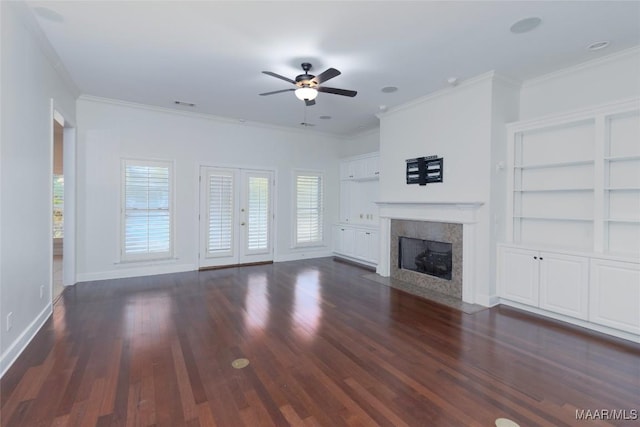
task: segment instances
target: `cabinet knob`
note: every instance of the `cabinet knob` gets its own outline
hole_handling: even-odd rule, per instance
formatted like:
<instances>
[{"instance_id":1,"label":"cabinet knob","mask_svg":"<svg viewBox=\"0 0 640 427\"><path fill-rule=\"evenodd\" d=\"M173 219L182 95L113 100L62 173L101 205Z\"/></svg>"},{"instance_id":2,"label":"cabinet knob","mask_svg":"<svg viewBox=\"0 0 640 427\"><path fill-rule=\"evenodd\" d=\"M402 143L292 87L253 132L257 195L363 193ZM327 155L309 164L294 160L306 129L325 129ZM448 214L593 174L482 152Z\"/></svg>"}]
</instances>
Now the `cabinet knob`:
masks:
<instances>
[{"instance_id":1,"label":"cabinet knob","mask_svg":"<svg viewBox=\"0 0 640 427\"><path fill-rule=\"evenodd\" d=\"M540 260L543 260L543 257L540 257Z\"/></svg>"},{"instance_id":2,"label":"cabinet knob","mask_svg":"<svg viewBox=\"0 0 640 427\"><path fill-rule=\"evenodd\" d=\"M378 170L376 173L375 171L375 175L379 175L379 174Z\"/></svg>"},{"instance_id":3,"label":"cabinet knob","mask_svg":"<svg viewBox=\"0 0 640 427\"><path fill-rule=\"evenodd\" d=\"M533 258L537 260L539 258L537 256L533 256L535 257Z\"/></svg>"},{"instance_id":4,"label":"cabinet knob","mask_svg":"<svg viewBox=\"0 0 640 427\"><path fill-rule=\"evenodd\" d=\"M366 235L370 235L370 233L368 232L366 232Z\"/></svg>"}]
</instances>

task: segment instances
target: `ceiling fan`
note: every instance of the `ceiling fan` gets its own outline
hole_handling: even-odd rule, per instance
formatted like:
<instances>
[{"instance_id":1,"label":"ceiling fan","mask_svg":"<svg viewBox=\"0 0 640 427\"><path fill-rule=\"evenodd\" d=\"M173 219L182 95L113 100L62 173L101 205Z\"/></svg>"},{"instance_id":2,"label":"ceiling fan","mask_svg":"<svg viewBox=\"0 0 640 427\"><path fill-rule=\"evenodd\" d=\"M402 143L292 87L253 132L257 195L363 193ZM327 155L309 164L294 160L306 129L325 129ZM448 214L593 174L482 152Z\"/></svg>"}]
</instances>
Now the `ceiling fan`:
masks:
<instances>
[{"instance_id":1,"label":"ceiling fan","mask_svg":"<svg viewBox=\"0 0 640 427\"><path fill-rule=\"evenodd\" d=\"M275 77L293 84L298 88L284 89L260 94L260 96L270 95L285 92L294 91L297 98L304 101L307 106L315 105L315 99L317 96L318 92L322 92L351 97L356 96L357 91L341 89L323 86L321 84L341 74L340 71L334 68L330 68L316 76L308 74L312 67L311 63L302 63L301 67L305 73L295 77L295 81L281 75L268 71L262 71L262 73Z\"/></svg>"}]
</instances>

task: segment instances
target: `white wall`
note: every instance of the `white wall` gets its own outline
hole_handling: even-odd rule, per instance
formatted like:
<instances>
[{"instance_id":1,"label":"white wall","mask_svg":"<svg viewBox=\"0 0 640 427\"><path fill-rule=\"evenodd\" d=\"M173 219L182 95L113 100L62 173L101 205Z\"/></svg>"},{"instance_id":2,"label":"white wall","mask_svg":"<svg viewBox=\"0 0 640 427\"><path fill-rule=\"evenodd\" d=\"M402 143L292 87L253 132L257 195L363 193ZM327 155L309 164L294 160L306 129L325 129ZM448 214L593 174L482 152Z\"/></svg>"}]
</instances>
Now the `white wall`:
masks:
<instances>
[{"instance_id":1,"label":"white wall","mask_svg":"<svg viewBox=\"0 0 640 427\"><path fill-rule=\"evenodd\" d=\"M380 145L380 131L379 127L374 129L358 134L350 138L346 138L339 146L339 157L348 157L370 153L379 151Z\"/></svg>"},{"instance_id":2,"label":"white wall","mask_svg":"<svg viewBox=\"0 0 640 427\"><path fill-rule=\"evenodd\" d=\"M490 173L487 166L490 162L492 74L488 74L466 84L439 92L431 96L392 110L381 116L380 143L381 164L380 179L381 201L488 201ZM422 186L406 184L406 159L429 155L437 155L444 158L444 182Z\"/></svg>"},{"instance_id":3,"label":"white wall","mask_svg":"<svg viewBox=\"0 0 640 427\"><path fill-rule=\"evenodd\" d=\"M51 190L52 176L52 122L51 99L68 120L75 120L74 88L67 85L58 70L52 66L49 60L50 55L41 44L41 38L34 31L35 24L29 22L22 3L2 1L0 5L1 25L1 87L0 204L0 373L4 372L22 350L51 312L50 296L52 240L51 236L52 208ZM11 330L6 330L6 317L11 311L13 322ZM44 286L44 295L40 297L40 286Z\"/></svg>"},{"instance_id":4,"label":"white wall","mask_svg":"<svg viewBox=\"0 0 640 427\"><path fill-rule=\"evenodd\" d=\"M520 97L520 120L528 119L555 113L577 109L640 96L640 46L627 50L546 75L524 82Z\"/></svg>"},{"instance_id":5,"label":"white wall","mask_svg":"<svg viewBox=\"0 0 640 427\"><path fill-rule=\"evenodd\" d=\"M331 246L331 224L337 220L339 176L338 171L338 147L341 142L336 138L317 133L245 124L237 122L94 98L81 97L78 102L78 256L78 281L197 269L198 260L198 178L200 165L276 169L276 222L275 261L329 255ZM175 161L175 261L152 264L119 264L119 242L121 166L121 158L149 158ZM319 170L325 172L325 246L316 248L292 249L293 169Z\"/></svg>"},{"instance_id":6,"label":"white wall","mask_svg":"<svg viewBox=\"0 0 640 427\"><path fill-rule=\"evenodd\" d=\"M490 219L489 283L490 283L489 295L497 294L497 243L505 241L506 236L507 190L507 172L506 168L507 160L507 136L505 124L517 120L519 113L519 104L520 86L497 76L493 82L493 86L491 106L492 119L491 144L491 162L487 165L491 174L490 189L490 202L491 206Z\"/></svg>"}]
</instances>

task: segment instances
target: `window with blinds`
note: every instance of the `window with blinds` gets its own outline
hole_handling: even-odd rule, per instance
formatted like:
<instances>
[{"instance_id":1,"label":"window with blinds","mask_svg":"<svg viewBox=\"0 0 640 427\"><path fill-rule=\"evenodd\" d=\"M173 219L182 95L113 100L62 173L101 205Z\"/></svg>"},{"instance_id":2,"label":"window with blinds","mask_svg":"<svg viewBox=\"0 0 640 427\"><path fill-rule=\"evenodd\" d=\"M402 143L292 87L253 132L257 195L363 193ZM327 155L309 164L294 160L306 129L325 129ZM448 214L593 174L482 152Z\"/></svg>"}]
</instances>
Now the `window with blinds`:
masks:
<instances>
[{"instance_id":1,"label":"window with blinds","mask_svg":"<svg viewBox=\"0 0 640 427\"><path fill-rule=\"evenodd\" d=\"M323 188L322 175L318 173L304 172L297 172L295 175L295 221L296 226L295 231L295 241L296 245L308 245L319 244L323 242Z\"/></svg>"},{"instance_id":2,"label":"window with blinds","mask_svg":"<svg viewBox=\"0 0 640 427\"><path fill-rule=\"evenodd\" d=\"M232 174L210 174L208 177L208 211L207 234L207 252L210 254L215 254L232 251L233 229L233 212L234 182Z\"/></svg>"},{"instance_id":3,"label":"window with blinds","mask_svg":"<svg viewBox=\"0 0 640 427\"><path fill-rule=\"evenodd\" d=\"M122 256L123 260L141 260L165 258L172 256L172 211L171 176L172 166L170 162L126 160L123 163L123 233Z\"/></svg>"},{"instance_id":4,"label":"window with blinds","mask_svg":"<svg viewBox=\"0 0 640 427\"><path fill-rule=\"evenodd\" d=\"M248 180L249 191L248 195L247 218L248 229L247 230L247 249L251 251L268 249L269 241L269 177L250 176Z\"/></svg>"}]
</instances>

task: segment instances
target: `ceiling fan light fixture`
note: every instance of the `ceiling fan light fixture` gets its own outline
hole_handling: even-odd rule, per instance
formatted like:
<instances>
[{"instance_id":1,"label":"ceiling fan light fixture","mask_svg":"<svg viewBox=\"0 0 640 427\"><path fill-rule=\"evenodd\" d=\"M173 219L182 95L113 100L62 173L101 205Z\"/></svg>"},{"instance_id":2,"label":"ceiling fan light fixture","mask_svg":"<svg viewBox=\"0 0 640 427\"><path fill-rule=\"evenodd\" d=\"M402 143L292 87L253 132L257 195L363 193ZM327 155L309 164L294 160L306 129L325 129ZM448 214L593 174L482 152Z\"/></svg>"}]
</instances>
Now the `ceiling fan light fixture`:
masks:
<instances>
[{"instance_id":1,"label":"ceiling fan light fixture","mask_svg":"<svg viewBox=\"0 0 640 427\"><path fill-rule=\"evenodd\" d=\"M317 97L318 93L316 89L308 87L302 87L295 90L295 94L298 99L303 100L309 100L309 101L313 100Z\"/></svg>"}]
</instances>

